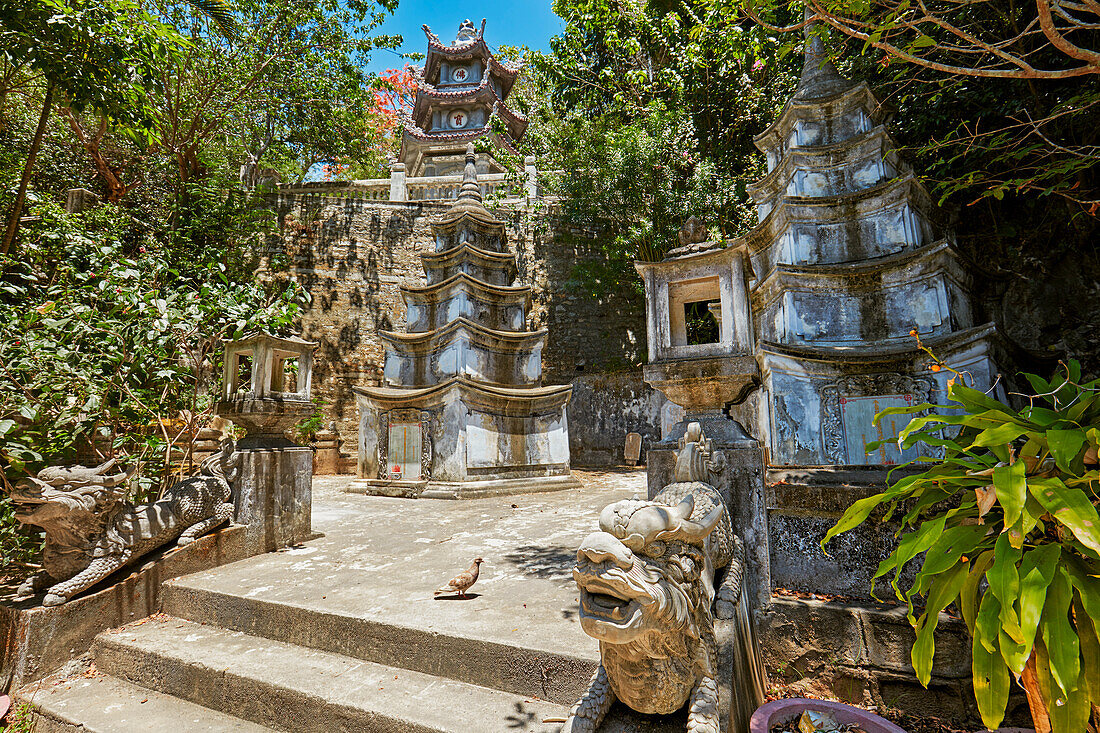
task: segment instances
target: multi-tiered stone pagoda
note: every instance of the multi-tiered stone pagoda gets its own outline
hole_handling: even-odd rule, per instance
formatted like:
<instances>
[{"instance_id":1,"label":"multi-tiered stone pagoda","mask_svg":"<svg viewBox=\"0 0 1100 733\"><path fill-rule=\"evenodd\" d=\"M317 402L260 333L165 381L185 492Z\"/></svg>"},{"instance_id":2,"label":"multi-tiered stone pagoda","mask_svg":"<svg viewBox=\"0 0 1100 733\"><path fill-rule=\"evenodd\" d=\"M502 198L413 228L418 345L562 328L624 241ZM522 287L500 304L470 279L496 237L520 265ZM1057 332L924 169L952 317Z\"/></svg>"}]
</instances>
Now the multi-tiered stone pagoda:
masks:
<instances>
[{"instance_id":1,"label":"multi-tiered stone pagoda","mask_svg":"<svg viewBox=\"0 0 1100 733\"><path fill-rule=\"evenodd\" d=\"M864 451L866 442L893 437L909 418L903 416L872 426L873 415L887 407L945 401L948 372L930 372L931 357L917 349L912 330L943 360L966 373L974 385L985 390L995 378L993 323L977 323L970 299L971 279L952 245L952 234L937 223L938 213L926 189L900 157L886 127L886 114L867 84L843 79L826 56L819 36L810 33L799 88L772 125L754 141L766 156L769 173L749 190L756 202L760 224L746 237L756 279L751 288L751 304L764 390L758 411L760 434L767 437L772 464L893 464L916 456L924 444L903 452L891 441L870 455Z\"/></svg>"},{"instance_id":2,"label":"multi-tiered stone pagoda","mask_svg":"<svg viewBox=\"0 0 1100 733\"><path fill-rule=\"evenodd\" d=\"M893 436L909 417L901 416L873 425L873 415L889 407L945 401L948 371L931 371L932 357L918 349L913 330L940 359L966 374L967 382L984 390L994 382L996 337L994 324L977 322L970 298L971 277L960 262L927 191L899 155L885 125L885 113L867 84L844 80L826 57L819 37L808 36L804 69L797 91L774 123L754 140L767 159L768 174L749 189L757 205L759 223L746 237L728 242L685 242L661 262L636 265L645 282L649 312L650 361L644 377L718 438L735 442L742 426L768 448L771 464L796 466L893 464L918 456L923 444L902 452L894 441L867 455L864 444ZM710 343L693 341L687 325L710 313L719 322Z\"/></svg>"},{"instance_id":3,"label":"multi-tiered stone pagoda","mask_svg":"<svg viewBox=\"0 0 1100 733\"><path fill-rule=\"evenodd\" d=\"M413 108L405 123L400 158L409 177L441 176L461 173L464 162L463 153L469 141L488 136L497 145L514 154L528 124L526 117L509 109L506 100L519 73L520 64L498 62L484 40L485 20L477 30L468 19L460 25L456 40L445 46L427 25L422 26L429 42L424 66L417 70L417 90ZM489 154L481 154L477 162L479 173L504 173L504 168Z\"/></svg>"},{"instance_id":4,"label":"multi-tiered stone pagoda","mask_svg":"<svg viewBox=\"0 0 1100 733\"><path fill-rule=\"evenodd\" d=\"M514 285L517 258L507 248L505 225L483 206L472 143L466 148L464 179L458 200L449 211L431 222L435 250L421 254L427 282L425 286L401 288L407 311L407 333L381 331L386 347L383 387L355 388L360 414L359 475L367 480L357 482L353 490L376 494L455 498L567 488L579 485L571 476L566 409L572 386L542 386L541 357L547 330L526 331L526 312L530 305L530 287Z\"/></svg>"}]
</instances>

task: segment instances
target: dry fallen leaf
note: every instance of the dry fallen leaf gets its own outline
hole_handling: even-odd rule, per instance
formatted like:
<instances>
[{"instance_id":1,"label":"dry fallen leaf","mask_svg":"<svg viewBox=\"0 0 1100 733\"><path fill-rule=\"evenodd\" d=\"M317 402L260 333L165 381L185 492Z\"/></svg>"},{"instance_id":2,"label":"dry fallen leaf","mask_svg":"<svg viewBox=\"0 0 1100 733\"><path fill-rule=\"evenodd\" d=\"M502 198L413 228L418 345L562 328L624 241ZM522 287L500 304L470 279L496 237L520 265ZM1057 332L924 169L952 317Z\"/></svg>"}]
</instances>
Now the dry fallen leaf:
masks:
<instances>
[{"instance_id":1,"label":"dry fallen leaf","mask_svg":"<svg viewBox=\"0 0 1100 733\"><path fill-rule=\"evenodd\" d=\"M990 511L997 498L995 486L991 484L986 487L976 487L975 491L979 516L982 517Z\"/></svg>"}]
</instances>

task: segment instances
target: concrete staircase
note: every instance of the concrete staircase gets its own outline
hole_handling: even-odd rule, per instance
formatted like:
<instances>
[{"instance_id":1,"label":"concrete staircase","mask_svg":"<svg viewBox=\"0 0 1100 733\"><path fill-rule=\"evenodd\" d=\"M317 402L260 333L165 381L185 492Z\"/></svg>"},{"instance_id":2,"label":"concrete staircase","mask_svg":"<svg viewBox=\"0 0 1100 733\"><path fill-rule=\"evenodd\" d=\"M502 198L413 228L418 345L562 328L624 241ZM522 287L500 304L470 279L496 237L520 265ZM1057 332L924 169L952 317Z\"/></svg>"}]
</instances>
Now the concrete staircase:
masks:
<instances>
[{"instance_id":1,"label":"concrete staircase","mask_svg":"<svg viewBox=\"0 0 1100 733\"><path fill-rule=\"evenodd\" d=\"M577 491L455 503L339 495L315 498L314 525L327 536L287 551L268 554L168 582L162 587L163 613L99 635L92 651L94 670L23 689L19 697L36 709L39 733L55 731L293 731L510 732L555 733L598 662L597 644L580 632L571 577L572 551L594 524L598 508L628 492L610 489L582 495ZM434 601L430 591L477 554L487 559L470 600ZM389 529L379 529L379 517L389 517ZM435 512L445 503L447 517Z\"/></svg>"}]
</instances>

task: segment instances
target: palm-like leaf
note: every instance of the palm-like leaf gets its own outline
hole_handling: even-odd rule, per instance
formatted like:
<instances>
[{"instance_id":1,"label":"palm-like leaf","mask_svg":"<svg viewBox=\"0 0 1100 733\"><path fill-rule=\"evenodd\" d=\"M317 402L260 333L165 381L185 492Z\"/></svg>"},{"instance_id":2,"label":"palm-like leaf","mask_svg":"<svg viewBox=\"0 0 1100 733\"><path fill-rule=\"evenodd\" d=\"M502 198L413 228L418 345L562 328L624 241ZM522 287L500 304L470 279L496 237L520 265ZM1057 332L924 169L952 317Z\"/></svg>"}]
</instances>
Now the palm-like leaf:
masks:
<instances>
[{"instance_id":1,"label":"palm-like leaf","mask_svg":"<svg viewBox=\"0 0 1100 733\"><path fill-rule=\"evenodd\" d=\"M231 5L225 0L187 0L188 4L192 6L195 10L205 15L227 36L234 36L236 29L236 20L233 14Z\"/></svg>"}]
</instances>

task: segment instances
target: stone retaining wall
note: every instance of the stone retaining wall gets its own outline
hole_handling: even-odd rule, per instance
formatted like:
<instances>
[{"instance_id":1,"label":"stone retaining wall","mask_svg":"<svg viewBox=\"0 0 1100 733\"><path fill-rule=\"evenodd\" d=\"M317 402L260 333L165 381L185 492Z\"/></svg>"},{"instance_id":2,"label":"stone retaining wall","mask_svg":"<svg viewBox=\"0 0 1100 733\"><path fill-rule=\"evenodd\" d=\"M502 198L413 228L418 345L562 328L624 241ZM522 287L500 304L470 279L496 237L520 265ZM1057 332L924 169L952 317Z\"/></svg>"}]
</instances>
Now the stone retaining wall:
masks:
<instances>
[{"instance_id":1,"label":"stone retaining wall","mask_svg":"<svg viewBox=\"0 0 1100 733\"><path fill-rule=\"evenodd\" d=\"M770 607L758 614L758 627L772 692L788 696L835 697L844 702L867 706L899 709L912 716L936 718L968 730L983 729L975 703L971 679L969 636L962 621L942 614L935 638L932 678L927 689L917 683L909 654L915 637L903 607L894 608L774 596ZM1026 700L1022 694L1012 694L1003 726L1032 726Z\"/></svg>"},{"instance_id":2,"label":"stone retaining wall","mask_svg":"<svg viewBox=\"0 0 1100 733\"><path fill-rule=\"evenodd\" d=\"M660 423L661 411L666 402L664 396L644 383L638 370L579 376L572 380L573 390L571 402L568 408L571 458L573 466L610 466L623 464L626 433L636 432L642 436L642 461L650 445L660 440Z\"/></svg>"}]
</instances>

